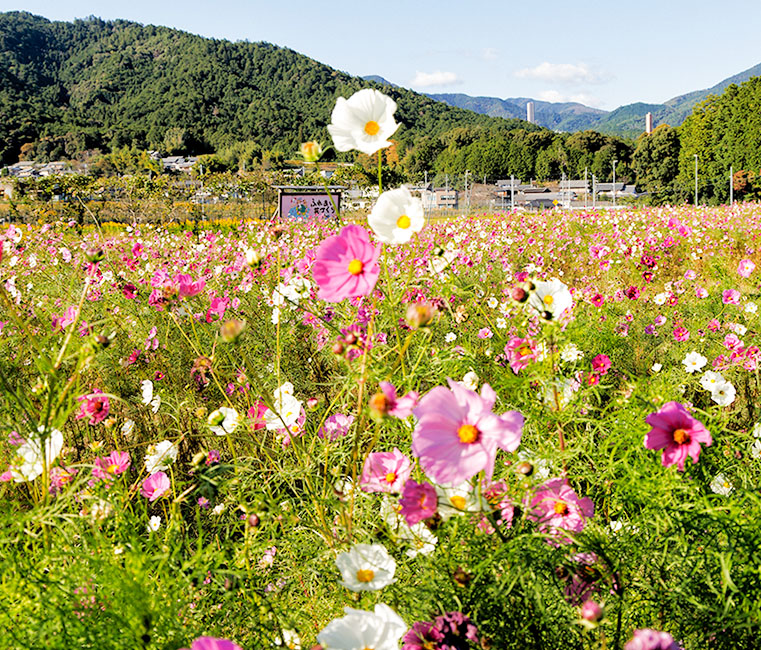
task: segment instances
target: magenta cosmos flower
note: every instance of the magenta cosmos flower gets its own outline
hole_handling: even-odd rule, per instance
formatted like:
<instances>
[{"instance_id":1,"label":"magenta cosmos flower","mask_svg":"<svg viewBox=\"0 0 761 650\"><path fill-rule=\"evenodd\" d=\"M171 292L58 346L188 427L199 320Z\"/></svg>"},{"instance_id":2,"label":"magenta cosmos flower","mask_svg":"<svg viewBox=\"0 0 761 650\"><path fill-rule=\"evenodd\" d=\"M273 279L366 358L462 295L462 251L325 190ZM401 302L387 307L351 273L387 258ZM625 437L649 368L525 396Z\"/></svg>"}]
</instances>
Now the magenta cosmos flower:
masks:
<instances>
[{"instance_id":1,"label":"magenta cosmos flower","mask_svg":"<svg viewBox=\"0 0 761 650\"><path fill-rule=\"evenodd\" d=\"M412 526L424 520L432 517L436 514L438 505L438 497L435 488L430 484L426 482L418 483L412 479L408 479L405 483L399 503L401 507L400 513L405 519L408 525Z\"/></svg>"},{"instance_id":2,"label":"magenta cosmos flower","mask_svg":"<svg viewBox=\"0 0 761 650\"><path fill-rule=\"evenodd\" d=\"M711 434L701 422L691 416L687 409L680 403L672 401L667 403L656 413L652 413L646 417L646 422L653 428L645 435L644 446L648 449L663 449L662 464L665 468L677 463L679 471L683 471L686 459L689 455L696 464L701 450L700 443L710 446L712 442Z\"/></svg>"},{"instance_id":3,"label":"magenta cosmos flower","mask_svg":"<svg viewBox=\"0 0 761 650\"><path fill-rule=\"evenodd\" d=\"M144 480L141 490L141 495L152 502L163 496L170 488L170 481L167 475L162 470L153 474Z\"/></svg>"},{"instance_id":4,"label":"magenta cosmos flower","mask_svg":"<svg viewBox=\"0 0 761 650\"><path fill-rule=\"evenodd\" d=\"M518 411L509 411L500 416L492 412L496 399L496 393L488 384L484 384L480 395L449 379L450 389L440 386L433 389L423 397L413 412L418 421L413 434L412 452L419 458L422 468L431 479L440 485L458 485L484 470L488 479L492 478L497 450L514 451L520 443L524 418Z\"/></svg>"},{"instance_id":5,"label":"magenta cosmos flower","mask_svg":"<svg viewBox=\"0 0 761 650\"><path fill-rule=\"evenodd\" d=\"M190 650L242 650L241 647L231 641L230 640L204 636L197 639L192 643ZM183 650L189 650L187 649L180 649Z\"/></svg>"},{"instance_id":6,"label":"magenta cosmos flower","mask_svg":"<svg viewBox=\"0 0 761 650\"><path fill-rule=\"evenodd\" d=\"M360 480L360 486L364 492L377 492L396 493L401 492L403 486L410 476L412 469L412 462L396 446L392 452L378 452L370 453L366 458Z\"/></svg>"},{"instance_id":7,"label":"magenta cosmos flower","mask_svg":"<svg viewBox=\"0 0 761 650\"><path fill-rule=\"evenodd\" d=\"M520 370L525 368L532 362L536 361L540 355L540 351L534 341L528 338L511 337L503 350L508 359L511 368L516 375Z\"/></svg>"},{"instance_id":8,"label":"magenta cosmos flower","mask_svg":"<svg viewBox=\"0 0 761 650\"><path fill-rule=\"evenodd\" d=\"M538 488L530 502L528 518L539 523L538 530L556 536L558 542L565 543L569 541L562 533L566 531L571 532L581 532L585 526L586 520L594 515L594 504L588 497L580 498L566 480L561 478L556 478L548 481Z\"/></svg>"},{"instance_id":9,"label":"magenta cosmos flower","mask_svg":"<svg viewBox=\"0 0 761 650\"><path fill-rule=\"evenodd\" d=\"M93 393L76 398L80 403L80 410L75 419L81 419L86 418L89 425L95 425L105 420L109 413L110 407L110 403L108 398L101 391L96 389Z\"/></svg>"},{"instance_id":10,"label":"magenta cosmos flower","mask_svg":"<svg viewBox=\"0 0 761 650\"><path fill-rule=\"evenodd\" d=\"M123 473L131 466L131 459L128 452L114 451L108 456L96 459L92 473L97 478L101 480L108 480L112 477Z\"/></svg>"},{"instance_id":11,"label":"magenta cosmos flower","mask_svg":"<svg viewBox=\"0 0 761 650\"><path fill-rule=\"evenodd\" d=\"M411 391L401 397L397 396L396 388L391 382L385 381L380 381L379 384L381 391L372 397L370 401L370 408L381 415L390 415L397 418L403 419L410 416L417 405L419 401L419 394L415 391Z\"/></svg>"},{"instance_id":12,"label":"magenta cosmos flower","mask_svg":"<svg viewBox=\"0 0 761 650\"><path fill-rule=\"evenodd\" d=\"M670 634L652 629L639 629L635 630L633 638L624 646L624 650L681 650L681 646L676 642Z\"/></svg>"},{"instance_id":13,"label":"magenta cosmos flower","mask_svg":"<svg viewBox=\"0 0 761 650\"><path fill-rule=\"evenodd\" d=\"M380 271L378 261L382 248L380 244L374 246L369 240L368 232L362 227L355 225L344 226L339 234L327 238L321 242L316 252L316 257L312 270L314 279L319 288L318 298L330 302L339 302L346 298L369 295L376 284Z\"/></svg>"}]
</instances>

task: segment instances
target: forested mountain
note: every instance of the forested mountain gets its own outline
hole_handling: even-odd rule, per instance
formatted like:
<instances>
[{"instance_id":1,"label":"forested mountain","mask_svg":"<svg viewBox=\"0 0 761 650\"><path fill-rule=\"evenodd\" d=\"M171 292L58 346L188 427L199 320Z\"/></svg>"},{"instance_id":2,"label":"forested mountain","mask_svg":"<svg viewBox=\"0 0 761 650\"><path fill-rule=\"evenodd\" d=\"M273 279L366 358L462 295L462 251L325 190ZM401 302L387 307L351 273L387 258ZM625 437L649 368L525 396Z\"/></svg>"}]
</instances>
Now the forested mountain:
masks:
<instances>
[{"instance_id":1,"label":"forested mountain","mask_svg":"<svg viewBox=\"0 0 761 650\"><path fill-rule=\"evenodd\" d=\"M107 22L96 18L58 23L28 13L0 13L0 163L16 162L23 146L33 146L36 154L51 157L72 157L85 149L111 150L126 146L164 150L201 152L215 150L239 141L254 141L263 149L276 149L290 156L302 141L314 139L329 141L326 129L336 98L376 84L337 71L294 51L267 43L233 42L200 37L169 28L148 26L121 20ZM401 153L422 137L436 137L455 127L471 126L505 132L518 127L534 131L539 128L521 122L497 119L448 106L406 89L383 86L383 90L398 102L397 120L403 124L395 136Z\"/></svg>"},{"instance_id":2,"label":"forested mountain","mask_svg":"<svg viewBox=\"0 0 761 650\"><path fill-rule=\"evenodd\" d=\"M661 104L648 104L640 102L622 106L612 111L606 111L574 103L554 103L524 98L473 97L465 94L431 94L430 97L456 107L463 108L492 116L510 118L526 118L526 102L534 100L536 123L549 129L570 132L592 129L598 132L626 137L635 137L643 131L645 115L649 112L653 113L655 124L681 125L697 104L711 95L719 95L732 84L739 84L761 74L761 63L730 77L707 89L695 91L675 97Z\"/></svg>"}]
</instances>

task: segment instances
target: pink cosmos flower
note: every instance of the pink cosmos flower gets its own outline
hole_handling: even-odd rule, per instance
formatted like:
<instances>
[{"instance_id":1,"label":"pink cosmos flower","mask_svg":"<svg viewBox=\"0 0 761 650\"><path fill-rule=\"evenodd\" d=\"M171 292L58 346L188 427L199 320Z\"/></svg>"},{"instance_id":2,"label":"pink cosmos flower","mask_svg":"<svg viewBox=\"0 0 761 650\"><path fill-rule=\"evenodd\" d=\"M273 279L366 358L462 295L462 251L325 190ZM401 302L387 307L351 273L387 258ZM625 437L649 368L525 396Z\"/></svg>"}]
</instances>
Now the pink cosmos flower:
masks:
<instances>
[{"instance_id":1,"label":"pink cosmos flower","mask_svg":"<svg viewBox=\"0 0 761 650\"><path fill-rule=\"evenodd\" d=\"M734 289L727 289L722 292L722 300L723 304L739 304L741 293Z\"/></svg>"},{"instance_id":2,"label":"pink cosmos flower","mask_svg":"<svg viewBox=\"0 0 761 650\"><path fill-rule=\"evenodd\" d=\"M408 418L413 412L413 409L418 405L419 399L419 393L416 391L411 391L401 397L397 397L396 387L391 382L385 381L380 381L379 386L382 392L371 399L370 407L376 411L383 415L387 414L400 419Z\"/></svg>"},{"instance_id":3,"label":"pink cosmos flower","mask_svg":"<svg viewBox=\"0 0 761 650\"><path fill-rule=\"evenodd\" d=\"M357 225L344 226L339 234L327 238L321 242L316 252L315 259L312 269L314 279L319 288L318 298L330 302L339 302L346 298L369 295L375 286L380 272L378 261L382 248L379 243L376 247L370 242L367 230Z\"/></svg>"},{"instance_id":4,"label":"pink cosmos flower","mask_svg":"<svg viewBox=\"0 0 761 650\"><path fill-rule=\"evenodd\" d=\"M749 277L755 268L756 264L749 259L744 259L739 262L737 271L740 276L744 278Z\"/></svg>"},{"instance_id":5,"label":"pink cosmos flower","mask_svg":"<svg viewBox=\"0 0 761 650\"><path fill-rule=\"evenodd\" d=\"M708 297L708 292L705 288L701 287L697 287L699 288L696 288L696 296L701 299Z\"/></svg>"},{"instance_id":6,"label":"pink cosmos flower","mask_svg":"<svg viewBox=\"0 0 761 650\"><path fill-rule=\"evenodd\" d=\"M95 478L102 480L109 480L114 476L124 473L131 466L131 459L128 452L113 451L109 456L96 459L92 473Z\"/></svg>"},{"instance_id":7,"label":"pink cosmos flower","mask_svg":"<svg viewBox=\"0 0 761 650\"><path fill-rule=\"evenodd\" d=\"M591 518L594 513L594 504L588 497L580 498L566 481L560 477L548 481L538 488L530 502L528 518L539 523L538 530L552 535L557 543L569 543L569 539L563 535L563 531L572 532L579 532L583 530L587 518Z\"/></svg>"},{"instance_id":8,"label":"pink cosmos flower","mask_svg":"<svg viewBox=\"0 0 761 650\"><path fill-rule=\"evenodd\" d=\"M191 644L190 650L242 650L242 648L230 640L204 636L197 639ZM186 647L180 650L188 650Z\"/></svg>"},{"instance_id":9,"label":"pink cosmos flower","mask_svg":"<svg viewBox=\"0 0 761 650\"><path fill-rule=\"evenodd\" d=\"M670 634L652 629L636 629L633 638L624 646L624 650L683 650Z\"/></svg>"},{"instance_id":10,"label":"pink cosmos flower","mask_svg":"<svg viewBox=\"0 0 761 650\"><path fill-rule=\"evenodd\" d=\"M493 334L490 328L486 327L480 329L477 334L478 338L483 339L492 338Z\"/></svg>"},{"instance_id":11,"label":"pink cosmos flower","mask_svg":"<svg viewBox=\"0 0 761 650\"><path fill-rule=\"evenodd\" d=\"M366 492L379 492L396 493L400 492L410 476L412 469L412 462L396 446L392 452L375 452L368 454L364 464L360 480L361 489Z\"/></svg>"},{"instance_id":12,"label":"pink cosmos flower","mask_svg":"<svg viewBox=\"0 0 761 650\"><path fill-rule=\"evenodd\" d=\"M591 302L594 306L598 307L602 306L605 300L605 298L602 294L598 293L596 295L591 298Z\"/></svg>"},{"instance_id":13,"label":"pink cosmos flower","mask_svg":"<svg viewBox=\"0 0 761 650\"><path fill-rule=\"evenodd\" d=\"M679 471L683 471L686 459L689 455L696 464L701 450L700 443L710 446L712 442L711 434L701 422L691 416L685 406L677 402L667 402L657 413L652 413L646 417L646 422L653 428L645 435L644 446L648 449L664 449L662 457L662 466L667 467L677 463Z\"/></svg>"},{"instance_id":14,"label":"pink cosmos flower","mask_svg":"<svg viewBox=\"0 0 761 650\"><path fill-rule=\"evenodd\" d=\"M535 341L528 338L524 338L512 337L505 346L504 352L508 359L511 368L516 375L520 370L526 368L532 362L536 361L540 353Z\"/></svg>"},{"instance_id":15,"label":"pink cosmos flower","mask_svg":"<svg viewBox=\"0 0 761 650\"><path fill-rule=\"evenodd\" d=\"M673 335L675 340L681 342L688 341L690 334L688 330L682 326L679 326L673 329Z\"/></svg>"},{"instance_id":16,"label":"pink cosmos flower","mask_svg":"<svg viewBox=\"0 0 761 650\"><path fill-rule=\"evenodd\" d=\"M164 471L159 471L146 478L143 482L141 490L141 495L146 498L151 502L156 500L168 492L170 488L170 480Z\"/></svg>"},{"instance_id":17,"label":"pink cosmos flower","mask_svg":"<svg viewBox=\"0 0 761 650\"><path fill-rule=\"evenodd\" d=\"M400 514L404 516L409 527L435 515L437 510L438 500L437 494L435 488L427 482L419 483L409 478L405 483L400 500L401 509Z\"/></svg>"},{"instance_id":18,"label":"pink cosmos flower","mask_svg":"<svg viewBox=\"0 0 761 650\"><path fill-rule=\"evenodd\" d=\"M96 389L93 393L76 398L80 403L80 410L75 419L80 419L87 418L89 425L95 425L105 420L108 415L110 406L109 399L103 395L101 391Z\"/></svg>"},{"instance_id":19,"label":"pink cosmos flower","mask_svg":"<svg viewBox=\"0 0 761 650\"><path fill-rule=\"evenodd\" d=\"M52 323L53 331L64 330L77 319L78 312L76 306L70 306L65 311L63 315L54 317Z\"/></svg>"},{"instance_id":20,"label":"pink cosmos flower","mask_svg":"<svg viewBox=\"0 0 761 650\"><path fill-rule=\"evenodd\" d=\"M323 426L319 430L317 435L321 438L327 438L333 441L346 436L352 423L354 422L354 416L338 413L327 418Z\"/></svg>"},{"instance_id":21,"label":"pink cosmos flower","mask_svg":"<svg viewBox=\"0 0 761 650\"><path fill-rule=\"evenodd\" d=\"M190 275L179 274L174 277L174 282L178 287L178 292L179 298L190 297L194 296L201 292L205 287L205 280L201 279L193 281Z\"/></svg>"},{"instance_id":22,"label":"pink cosmos flower","mask_svg":"<svg viewBox=\"0 0 761 650\"><path fill-rule=\"evenodd\" d=\"M255 405L250 408L247 413L248 418L254 422L253 427L254 431L265 428L266 424L264 420L264 415L268 410L268 408L264 402L258 401Z\"/></svg>"},{"instance_id":23,"label":"pink cosmos flower","mask_svg":"<svg viewBox=\"0 0 761 650\"><path fill-rule=\"evenodd\" d=\"M592 364L593 372L602 375L606 375L612 364L610 359L607 355L603 354L599 354L593 359Z\"/></svg>"},{"instance_id":24,"label":"pink cosmos flower","mask_svg":"<svg viewBox=\"0 0 761 650\"><path fill-rule=\"evenodd\" d=\"M483 385L481 395L450 379L448 389L440 385L425 395L413 412L418 421L413 434L412 452L419 458L421 466L428 476L437 483L443 485L458 485L484 470L488 479L492 477L498 448L508 451L514 451L520 443L524 418L518 411L509 411L500 416L492 412L496 399L496 392L487 384Z\"/></svg>"}]
</instances>

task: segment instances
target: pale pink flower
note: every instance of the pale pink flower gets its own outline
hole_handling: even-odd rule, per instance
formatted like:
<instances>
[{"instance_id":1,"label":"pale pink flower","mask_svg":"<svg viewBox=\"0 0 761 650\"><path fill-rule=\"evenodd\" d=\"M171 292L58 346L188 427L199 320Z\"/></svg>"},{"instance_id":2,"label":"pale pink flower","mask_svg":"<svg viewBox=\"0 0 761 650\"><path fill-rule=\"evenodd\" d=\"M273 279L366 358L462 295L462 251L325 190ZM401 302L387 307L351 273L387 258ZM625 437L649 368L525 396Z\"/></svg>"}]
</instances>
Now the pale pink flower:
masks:
<instances>
[{"instance_id":1,"label":"pale pink flower","mask_svg":"<svg viewBox=\"0 0 761 650\"><path fill-rule=\"evenodd\" d=\"M141 495L146 498L151 502L156 500L168 492L171 487L169 477L163 471L159 471L146 478L143 482L141 490Z\"/></svg>"},{"instance_id":2,"label":"pale pink flower","mask_svg":"<svg viewBox=\"0 0 761 650\"><path fill-rule=\"evenodd\" d=\"M197 639L191 644L190 650L242 650L242 648L230 640L204 636ZM180 650L189 650L184 648Z\"/></svg>"},{"instance_id":3,"label":"pale pink flower","mask_svg":"<svg viewBox=\"0 0 761 650\"><path fill-rule=\"evenodd\" d=\"M723 304L739 304L741 294L738 290L732 289L727 289L722 292L722 300Z\"/></svg>"},{"instance_id":4,"label":"pale pink flower","mask_svg":"<svg viewBox=\"0 0 761 650\"><path fill-rule=\"evenodd\" d=\"M756 265L749 259L744 259L739 262L737 271L740 276L744 278L748 278L754 270Z\"/></svg>"},{"instance_id":5,"label":"pale pink flower","mask_svg":"<svg viewBox=\"0 0 761 650\"><path fill-rule=\"evenodd\" d=\"M487 384L483 385L481 395L450 379L448 388L438 386L425 395L413 412L418 421L413 434L412 451L419 459L422 468L431 479L442 485L458 485L484 470L488 479L492 477L498 448L508 451L514 451L520 443L524 418L518 411L509 411L500 416L492 412L496 399L496 392Z\"/></svg>"},{"instance_id":6,"label":"pale pink flower","mask_svg":"<svg viewBox=\"0 0 761 650\"><path fill-rule=\"evenodd\" d=\"M435 515L438 507L438 498L435 488L427 482L419 483L409 478L405 483L400 500L401 509L400 513L405 519L408 525L412 526Z\"/></svg>"},{"instance_id":7,"label":"pale pink flower","mask_svg":"<svg viewBox=\"0 0 761 650\"><path fill-rule=\"evenodd\" d=\"M532 362L536 361L540 355L540 351L535 342L529 338L525 338L511 337L504 349L504 352L507 357L511 368L516 375L521 370L525 368Z\"/></svg>"},{"instance_id":8,"label":"pale pink flower","mask_svg":"<svg viewBox=\"0 0 761 650\"><path fill-rule=\"evenodd\" d=\"M392 452L375 452L368 454L364 464L359 484L364 492L379 492L396 493L400 492L405 483L409 479L412 469L412 462L396 446Z\"/></svg>"},{"instance_id":9,"label":"pale pink flower","mask_svg":"<svg viewBox=\"0 0 761 650\"><path fill-rule=\"evenodd\" d=\"M379 386L382 392L371 399L370 407L383 415L387 414L397 418L402 419L409 417L413 412L419 401L419 393L416 391L411 391L401 397L397 396L396 388L391 382L385 381L380 381Z\"/></svg>"},{"instance_id":10,"label":"pale pink flower","mask_svg":"<svg viewBox=\"0 0 761 650\"><path fill-rule=\"evenodd\" d=\"M566 543L570 540L562 533L566 532L580 532L584 527L587 519L592 517L594 513L594 504L588 497L580 498L566 480L561 478L556 478L548 481L537 489L530 503L528 515L529 519L538 522L538 530L552 535L558 543Z\"/></svg>"}]
</instances>

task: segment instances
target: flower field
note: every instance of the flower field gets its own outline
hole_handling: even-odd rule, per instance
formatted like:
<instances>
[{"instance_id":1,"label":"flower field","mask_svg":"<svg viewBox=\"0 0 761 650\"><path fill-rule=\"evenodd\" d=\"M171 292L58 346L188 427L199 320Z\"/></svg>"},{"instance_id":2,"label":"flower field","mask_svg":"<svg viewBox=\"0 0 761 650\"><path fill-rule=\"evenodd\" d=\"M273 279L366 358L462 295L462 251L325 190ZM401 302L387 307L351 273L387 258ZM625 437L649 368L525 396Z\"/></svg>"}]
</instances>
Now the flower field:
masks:
<instances>
[{"instance_id":1,"label":"flower field","mask_svg":"<svg viewBox=\"0 0 761 650\"><path fill-rule=\"evenodd\" d=\"M761 207L746 203L730 208L490 215L430 224L404 244L380 246L363 224L347 228L357 248L341 248L341 229L331 224L243 224L226 232L188 232L145 225L107 234L92 228L79 237L64 224L3 230L2 277L2 536L2 647L219 647L302 647L515 648L635 647L634 630L666 631L684 648L752 648L759 622L759 461L756 241L761 233ZM336 282L330 254L342 274L358 258L364 271Z\"/></svg>"},{"instance_id":2,"label":"flower field","mask_svg":"<svg viewBox=\"0 0 761 650\"><path fill-rule=\"evenodd\" d=\"M761 435L758 320L761 205L481 215L426 223L420 202L402 188L386 192L361 222L244 222L223 229L186 231L181 224L77 229L72 222L7 227L0 232L0 411L2 426L0 454L0 648L133 648L227 650L287 647L333 650L562 649L731 649L756 647L761 621ZM395 131L393 101L360 93L337 104L331 131L337 148L375 154Z\"/></svg>"}]
</instances>

